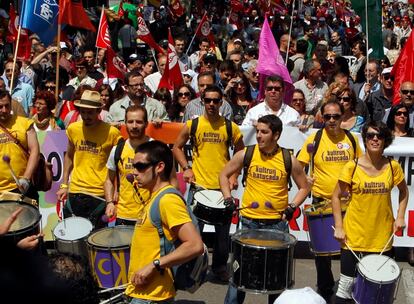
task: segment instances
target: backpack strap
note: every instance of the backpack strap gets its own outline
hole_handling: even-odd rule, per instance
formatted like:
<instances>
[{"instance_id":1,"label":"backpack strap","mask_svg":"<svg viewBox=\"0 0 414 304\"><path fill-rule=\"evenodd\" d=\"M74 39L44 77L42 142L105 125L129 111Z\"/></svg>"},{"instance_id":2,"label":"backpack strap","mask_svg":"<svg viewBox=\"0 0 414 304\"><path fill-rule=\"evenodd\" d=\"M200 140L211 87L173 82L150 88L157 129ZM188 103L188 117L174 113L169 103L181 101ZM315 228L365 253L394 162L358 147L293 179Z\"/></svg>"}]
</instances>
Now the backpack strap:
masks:
<instances>
[{"instance_id":1,"label":"backpack strap","mask_svg":"<svg viewBox=\"0 0 414 304\"><path fill-rule=\"evenodd\" d=\"M313 152L311 156L310 163L314 164L314 158L320 143L323 131L323 129L319 129L316 133L314 138L313 145ZM311 172L309 173L313 175L313 172ZM313 168L314 168L313 164L312 167Z\"/></svg>"},{"instance_id":2,"label":"backpack strap","mask_svg":"<svg viewBox=\"0 0 414 304\"><path fill-rule=\"evenodd\" d=\"M195 151L196 152L198 152L198 148L196 142L196 133L199 121L199 117L197 117L193 119L192 120L190 132L190 144Z\"/></svg>"},{"instance_id":3,"label":"backpack strap","mask_svg":"<svg viewBox=\"0 0 414 304\"><path fill-rule=\"evenodd\" d=\"M343 130L348 138L350 140L353 147L354 153L355 158L356 156L357 147L355 139L352 134L349 130L343 129Z\"/></svg>"},{"instance_id":4,"label":"backpack strap","mask_svg":"<svg viewBox=\"0 0 414 304\"><path fill-rule=\"evenodd\" d=\"M152 224L157 230L160 240L160 256L164 256L170 252L174 249L174 243L168 240L167 239L163 230L159 204L162 197L167 194L174 194L178 196L182 201L186 207L192 221L195 225L198 230L197 220L191 211L189 206L186 203L181 194L176 188L168 187L162 191L155 197L153 202L150 208L149 214L150 220Z\"/></svg>"},{"instance_id":5,"label":"backpack strap","mask_svg":"<svg viewBox=\"0 0 414 304\"><path fill-rule=\"evenodd\" d=\"M246 185L246 181L249 167L253 156L254 150L256 145L250 145L246 147L246 150L244 156L243 163L243 167L242 184L244 188Z\"/></svg>"},{"instance_id":6,"label":"backpack strap","mask_svg":"<svg viewBox=\"0 0 414 304\"><path fill-rule=\"evenodd\" d=\"M122 166L123 165L122 162L121 155L126 142L126 140L122 138L118 141L118 142L115 149L114 157L116 172L117 190L119 192L120 185L120 181L118 164L120 161Z\"/></svg>"},{"instance_id":7,"label":"backpack strap","mask_svg":"<svg viewBox=\"0 0 414 304\"><path fill-rule=\"evenodd\" d=\"M282 147L281 146L283 159L284 162L285 170L287 174L288 190L288 192L291 188L291 183L290 178L292 169L292 165L291 154L289 150Z\"/></svg>"},{"instance_id":8,"label":"backpack strap","mask_svg":"<svg viewBox=\"0 0 414 304\"><path fill-rule=\"evenodd\" d=\"M228 138L226 143L228 148L232 148L233 149L234 144L233 146L232 129L232 121L231 121L226 118L225 117L226 130Z\"/></svg>"}]
</instances>

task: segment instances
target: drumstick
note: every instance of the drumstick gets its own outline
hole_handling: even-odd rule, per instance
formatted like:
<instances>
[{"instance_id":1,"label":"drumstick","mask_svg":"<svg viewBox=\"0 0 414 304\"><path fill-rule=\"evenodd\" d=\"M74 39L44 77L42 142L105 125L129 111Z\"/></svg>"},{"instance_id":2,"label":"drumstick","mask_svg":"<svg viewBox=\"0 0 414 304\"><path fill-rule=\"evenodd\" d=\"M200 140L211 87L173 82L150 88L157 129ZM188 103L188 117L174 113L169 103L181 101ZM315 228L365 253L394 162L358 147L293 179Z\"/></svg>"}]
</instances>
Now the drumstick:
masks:
<instances>
[{"instance_id":1,"label":"drumstick","mask_svg":"<svg viewBox=\"0 0 414 304\"><path fill-rule=\"evenodd\" d=\"M352 253L361 265L368 271L368 268L367 270L363 264L362 264L360 259L355 253L352 249L347 243L346 240L344 243L346 246ZM333 226L331 226L334 231L336 231L335 227Z\"/></svg>"},{"instance_id":2,"label":"drumstick","mask_svg":"<svg viewBox=\"0 0 414 304\"><path fill-rule=\"evenodd\" d=\"M112 303L112 301L122 296L123 296L124 292L122 292L108 299L101 302L99 303L101 304Z\"/></svg>"},{"instance_id":3,"label":"drumstick","mask_svg":"<svg viewBox=\"0 0 414 304\"><path fill-rule=\"evenodd\" d=\"M115 287L109 288L102 290L98 291L98 294L105 293L113 290L124 289L128 286L129 283L125 283L127 284L120 285Z\"/></svg>"},{"instance_id":4,"label":"drumstick","mask_svg":"<svg viewBox=\"0 0 414 304\"><path fill-rule=\"evenodd\" d=\"M191 182L191 184L197 187L202 189L203 190L209 190L204 187L194 182ZM204 193L200 192L200 194L204 196L208 201L211 201Z\"/></svg>"},{"instance_id":5,"label":"drumstick","mask_svg":"<svg viewBox=\"0 0 414 304\"><path fill-rule=\"evenodd\" d=\"M308 152L310 156L309 169L309 176L312 177L313 175L313 161L314 145L315 147L314 143L309 143L307 146L307 152Z\"/></svg>"},{"instance_id":6,"label":"drumstick","mask_svg":"<svg viewBox=\"0 0 414 304\"><path fill-rule=\"evenodd\" d=\"M10 161L10 157L8 155L4 155L2 158L5 163L7 164L12 176L15 181L18 188L21 193L23 193L20 183L12 167L11 166Z\"/></svg>"},{"instance_id":7,"label":"drumstick","mask_svg":"<svg viewBox=\"0 0 414 304\"><path fill-rule=\"evenodd\" d=\"M384 247L381 252L380 255L382 255L385 249L388 245L393 237L393 233L392 233L389 239Z\"/></svg>"}]
</instances>

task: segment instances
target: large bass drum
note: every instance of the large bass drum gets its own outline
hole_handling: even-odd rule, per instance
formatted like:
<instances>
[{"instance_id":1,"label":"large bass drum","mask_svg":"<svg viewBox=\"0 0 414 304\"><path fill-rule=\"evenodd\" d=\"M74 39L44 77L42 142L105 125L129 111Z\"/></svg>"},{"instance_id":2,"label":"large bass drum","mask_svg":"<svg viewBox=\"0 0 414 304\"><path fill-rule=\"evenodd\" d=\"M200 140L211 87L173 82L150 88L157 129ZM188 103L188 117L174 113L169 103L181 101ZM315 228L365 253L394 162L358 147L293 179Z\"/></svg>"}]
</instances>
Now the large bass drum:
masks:
<instances>
[{"instance_id":1,"label":"large bass drum","mask_svg":"<svg viewBox=\"0 0 414 304\"><path fill-rule=\"evenodd\" d=\"M294 246L297 241L295 237L287 233L265 229L250 229L237 231L232 237L232 274L231 283L240 290L256 293L269 294L275 294L280 293L294 284Z\"/></svg>"}]
</instances>

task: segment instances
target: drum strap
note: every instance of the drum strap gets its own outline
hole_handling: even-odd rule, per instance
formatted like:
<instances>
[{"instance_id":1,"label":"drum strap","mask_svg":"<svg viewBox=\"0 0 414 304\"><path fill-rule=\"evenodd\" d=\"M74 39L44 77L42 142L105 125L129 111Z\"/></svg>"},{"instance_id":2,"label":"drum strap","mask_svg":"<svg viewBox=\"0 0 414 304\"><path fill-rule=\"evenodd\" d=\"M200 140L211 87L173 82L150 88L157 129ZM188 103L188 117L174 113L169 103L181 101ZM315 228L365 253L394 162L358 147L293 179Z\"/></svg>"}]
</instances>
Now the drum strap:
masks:
<instances>
[{"instance_id":1,"label":"drum strap","mask_svg":"<svg viewBox=\"0 0 414 304\"><path fill-rule=\"evenodd\" d=\"M125 139L121 138L118 142L115 149L114 158L115 165L116 171L116 180L117 184L116 186L118 193L119 191L120 185L120 181L118 164L120 161L122 166L122 161L121 157L123 149L125 145L126 141Z\"/></svg>"}]
</instances>

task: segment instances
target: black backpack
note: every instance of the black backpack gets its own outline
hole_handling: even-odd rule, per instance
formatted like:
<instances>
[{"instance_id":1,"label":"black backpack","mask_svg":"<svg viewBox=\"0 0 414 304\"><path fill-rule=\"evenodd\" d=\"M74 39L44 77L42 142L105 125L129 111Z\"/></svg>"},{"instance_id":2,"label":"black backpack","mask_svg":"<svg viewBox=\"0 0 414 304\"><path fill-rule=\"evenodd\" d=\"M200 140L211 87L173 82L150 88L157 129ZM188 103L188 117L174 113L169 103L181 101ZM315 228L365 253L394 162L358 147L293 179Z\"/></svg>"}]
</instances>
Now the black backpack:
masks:
<instances>
[{"instance_id":1,"label":"black backpack","mask_svg":"<svg viewBox=\"0 0 414 304\"><path fill-rule=\"evenodd\" d=\"M122 138L118 141L118 142L115 149L114 158L116 171L116 175L117 187L118 193L119 191L120 184L119 173L118 164L120 161L122 166L122 164L121 155L126 142L126 140Z\"/></svg>"},{"instance_id":2,"label":"black backpack","mask_svg":"<svg viewBox=\"0 0 414 304\"><path fill-rule=\"evenodd\" d=\"M249 167L253 156L255 145L251 145L246 147L246 150L243 161L243 169L242 184L245 188L246 184L246 181ZM289 150L282 147L281 146L285 168L287 175L287 180L289 185L289 189L287 190L290 190L291 186L290 188L291 183L290 178L292 167L291 154Z\"/></svg>"}]
</instances>

